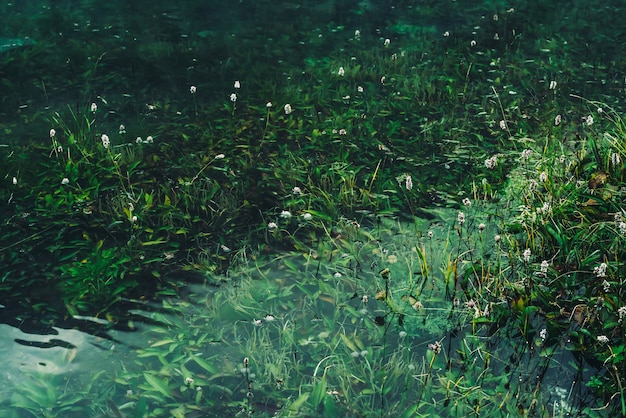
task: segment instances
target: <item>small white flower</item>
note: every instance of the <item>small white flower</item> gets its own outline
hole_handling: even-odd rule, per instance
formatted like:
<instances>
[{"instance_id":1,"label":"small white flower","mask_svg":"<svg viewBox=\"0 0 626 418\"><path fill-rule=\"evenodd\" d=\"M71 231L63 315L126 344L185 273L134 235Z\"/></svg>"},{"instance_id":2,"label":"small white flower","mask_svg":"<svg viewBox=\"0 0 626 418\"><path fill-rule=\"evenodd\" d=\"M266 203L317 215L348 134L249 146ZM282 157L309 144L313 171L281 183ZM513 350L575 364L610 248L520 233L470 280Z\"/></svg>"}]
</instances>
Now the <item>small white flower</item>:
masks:
<instances>
[{"instance_id":1,"label":"small white flower","mask_svg":"<svg viewBox=\"0 0 626 418\"><path fill-rule=\"evenodd\" d=\"M195 94L197 91L197 87L193 85L191 86L190 87L190 92L191 94Z\"/></svg>"},{"instance_id":2,"label":"small white flower","mask_svg":"<svg viewBox=\"0 0 626 418\"><path fill-rule=\"evenodd\" d=\"M506 130L507 128L507 124L505 120L501 120L499 123L499 125L501 129L502 130Z\"/></svg>"},{"instance_id":3,"label":"small white flower","mask_svg":"<svg viewBox=\"0 0 626 418\"><path fill-rule=\"evenodd\" d=\"M292 113L292 108L290 104L288 103L284 105L284 111L286 115L290 115L288 114Z\"/></svg>"},{"instance_id":4,"label":"small white flower","mask_svg":"<svg viewBox=\"0 0 626 418\"><path fill-rule=\"evenodd\" d=\"M357 39L359 39L361 35L361 34L360 30L356 29L354 33L354 37Z\"/></svg>"},{"instance_id":5,"label":"small white flower","mask_svg":"<svg viewBox=\"0 0 626 418\"><path fill-rule=\"evenodd\" d=\"M118 129L118 133L121 135L125 134L126 133L125 126L122 124L121 123Z\"/></svg>"},{"instance_id":6,"label":"small white flower","mask_svg":"<svg viewBox=\"0 0 626 418\"><path fill-rule=\"evenodd\" d=\"M337 73L339 76L343 76L345 75L345 71L343 67L339 67L339 69Z\"/></svg>"},{"instance_id":7,"label":"small white flower","mask_svg":"<svg viewBox=\"0 0 626 418\"><path fill-rule=\"evenodd\" d=\"M230 97L230 101L234 103L237 101L237 97L236 93L231 93Z\"/></svg>"},{"instance_id":8,"label":"small white flower","mask_svg":"<svg viewBox=\"0 0 626 418\"><path fill-rule=\"evenodd\" d=\"M261 326L263 322L261 321L263 320L255 319L254 318L253 323L256 326Z\"/></svg>"},{"instance_id":9,"label":"small white flower","mask_svg":"<svg viewBox=\"0 0 626 418\"><path fill-rule=\"evenodd\" d=\"M474 40L473 39L470 43L470 46L473 47L477 45L477 42Z\"/></svg>"},{"instance_id":10,"label":"small white flower","mask_svg":"<svg viewBox=\"0 0 626 418\"><path fill-rule=\"evenodd\" d=\"M560 114L557 114L555 117L554 121L554 125L557 126L562 122L562 118Z\"/></svg>"},{"instance_id":11,"label":"small white flower","mask_svg":"<svg viewBox=\"0 0 626 418\"><path fill-rule=\"evenodd\" d=\"M434 235L433 231L431 230L429 230L427 234L430 239L432 239Z\"/></svg>"},{"instance_id":12,"label":"small white flower","mask_svg":"<svg viewBox=\"0 0 626 418\"><path fill-rule=\"evenodd\" d=\"M189 386L194 383L194 379L190 377L186 377L185 380L185 385Z\"/></svg>"},{"instance_id":13,"label":"small white flower","mask_svg":"<svg viewBox=\"0 0 626 418\"><path fill-rule=\"evenodd\" d=\"M495 156L493 156L489 158L484 161L485 167L488 169L492 169L496 166L497 162L497 156L493 155Z\"/></svg>"},{"instance_id":14,"label":"small white flower","mask_svg":"<svg viewBox=\"0 0 626 418\"><path fill-rule=\"evenodd\" d=\"M108 136L109 135L103 134L101 136L101 140L104 147L104 148L108 148L110 144L110 140Z\"/></svg>"},{"instance_id":15,"label":"small white flower","mask_svg":"<svg viewBox=\"0 0 626 418\"><path fill-rule=\"evenodd\" d=\"M364 92L364 88L362 86L358 86L357 89L357 90L359 93L363 93Z\"/></svg>"},{"instance_id":16,"label":"small white flower","mask_svg":"<svg viewBox=\"0 0 626 418\"><path fill-rule=\"evenodd\" d=\"M608 337L604 335L601 335L597 337L597 341L601 343L607 343L609 342L609 338Z\"/></svg>"},{"instance_id":17,"label":"small white flower","mask_svg":"<svg viewBox=\"0 0 626 418\"><path fill-rule=\"evenodd\" d=\"M214 159L219 160L225 158L225 154L221 153L223 154L219 154L214 157Z\"/></svg>"},{"instance_id":18,"label":"small white flower","mask_svg":"<svg viewBox=\"0 0 626 418\"><path fill-rule=\"evenodd\" d=\"M450 32L449 31L445 31L443 34L444 37L448 37L450 36Z\"/></svg>"},{"instance_id":19,"label":"small white flower","mask_svg":"<svg viewBox=\"0 0 626 418\"><path fill-rule=\"evenodd\" d=\"M530 262L531 256L531 250L528 248L526 248L523 253L523 258L526 263Z\"/></svg>"},{"instance_id":20,"label":"small white flower","mask_svg":"<svg viewBox=\"0 0 626 418\"><path fill-rule=\"evenodd\" d=\"M312 220L312 214L307 212L303 214L302 213L302 217L305 221L309 221Z\"/></svg>"},{"instance_id":21,"label":"small white flower","mask_svg":"<svg viewBox=\"0 0 626 418\"><path fill-rule=\"evenodd\" d=\"M619 321L622 322L622 321L625 315L626 317L626 306L623 306L618 309Z\"/></svg>"},{"instance_id":22,"label":"small white flower","mask_svg":"<svg viewBox=\"0 0 626 418\"><path fill-rule=\"evenodd\" d=\"M338 279L342 277L342 274L338 272L337 272L333 274L334 278Z\"/></svg>"},{"instance_id":23,"label":"small white flower","mask_svg":"<svg viewBox=\"0 0 626 418\"><path fill-rule=\"evenodd\" d=\"M465 223L465 214L461 211L459 211L457 217L458 222L461 226L462 225Z\"/></svg>"},{"instance_id":24,"label":"small white flower","mask_svg":"<svg viewBox=\"0 0 626 418\"><path fill-rule=\"evenodd\" d=\"M56 134L56 133L55 129L50 129L49 133L50 137L50 138L54 138Z\"/></svg>"},{"instance_id":25,"label":"small white flower","mask_svg":"<svg viewBox=\"0 0 626 418\"><path fill-rule=\"evenodd\" d=\"M300 187L296 186L294 188L293 186L292 193L296 195L301 195L302 193L302 191Z\"/></svg>"},{"instance_id":26,"label":"small white flower","mask_svg":"<svg viewBox=\"0 0 626 418\"><path fill-rule=\"evenodd\" d=\"M405 181L405 186L407 191L408 191L412 190L413 186L412 177L409 175L407 175Z\"/></svg>"},{"instance_id":27,"label":"small white flower","mask_svg":"<svg viewBox=\"0 0 626 418\"><path fill-rule=\"evenodd\" d=\"M584 123L588 126L589 126L593 125L594 121L594 120L592 115L588 115L588 116L584 118Z\"/></svg>"},{"instance_id":28,"label":"small white flower","mask_svg":"<svg viewBox=\"0 0 626 418\"><path fill-rule=\"evenodd\" d=\"M17 185L18 181L19 180L15 177L12 178L12 183L13 185Z\"/></svg>"},{"instance_id":29,"label":"small white flower","mask_svg":"<svg viewBox=\"0 0 626 418\"><path fill-rule=\"evenodd\" d=\"M272 102L268 101L266 104L266 108L268 108L268 109L272 107L273 106Z\"/></svg>"},{"instance_id":30,"label":"small white flower","mask_svg":"<svg viewBox=\"0 0 626 418\"><path fill-rule=\"evenodd\" d=\"M95 113L97 111L98 107L96 103L95 102L91 104L90 108L91 112Z\"/></svg>"},{"instance_id":31,"label":"small white flower","mask_svg":"<svg viewBox=\"0 0 626 418\"><path fill-rule=\"evenodd\" d=\"M620 233L625 234L626 234L626 222L622 221L620 223L619 221L618 227L620 231Z\"/></svg>"},{"instance_id":32,"label":"small white flower","mask_svg":"<svg viewBox=\"0 0 626 418\"><path fill-rule=\"evenodd\" d=\"M542 342L546 340L547 336L547 331L545 328L541 330L539 336L540 334L540 337L542 341Z\"/></svg>"},{"instance_id":33,"label":"small white flower","mask_svg":"<svg viewBox=\"0 0 626 418\"><path fill-rule=\"evenodd\" d=\"M399 332L399 338L403 339L407 336L407 332L403 330Z\"/></svg>"},{"instance_id":34,"label":"small white flower","mask_svg":"<svg viewBox=\"0 0 626 418\"><path fill-rule=\"evenodd\" d=\"M240 89L241 87L240 81L236 80L234 83L234 88L236 89Z\"/></svg>"},{"instance_id":35,"label":"small white flower","mask_svg":"<svg viewBox=\"0 0 626 418\"><path fill-rule=\"evenodd\" d=\"M346 129L340 129L338 133L340 134L338 135L342 135L342 136L347 134L347 133Z\"/></svg>"},{"instance_id":36,"label":"small white flower","mask_svg":"<svg viewBox=\"0 0 626 418\"><path fill-rule=\"evenodd\" d=\"M142 138L138 136L135 141L137 144L141 144L143 142Z\"/></svg>"},{"instance_id":37,"label":"small white flower","mask_svg":"<svg viewBox=\"0 0 626 418\"><path fill-rule=\"evenodd\" d=\"M616 167L621 163L621 159L619 154L616 152L615 152L611 154L611 164L615 167Z\"/></svg>"},{"instance_id":38,"label":"small white flower","mask_svg":"<svg viewBox=\"0 0 626 418\"><path fill-rule=\"evenodd\" d=\"M148 136L145 141L147 143L153 143L154 139L152 136Z\"/></svg>"},{"instance_id":39,"label":"small white flower","mask_svg":"<svg viewBox=\"0 0 626 418\"><path fill-rule=\"evenodd\" d=\"M557 82L553 80L552 80L549 85L549 89L551 90L555 90L557 85Z\"/></svg>"},{"instance_id":40,"label":"small white flower","mask_svg":"<svg viewBox=\"0 0 626 418\"><path fill-rule=\"evenodd\" d=\"M388 38L387 37L384 41L384 46L387 47L390 45L390 39Z\"/></svg>"},{"instance_id":41,"label":"small white flower","mask_svg":"<svg viewBox=\"0 0 626 418\"><path fill-rule=\"evenodd\" d=\"M284 219L288 219L292 217L292 216L291 212L287 210L282 210L279 216Z\"/></svg>"},{"instance_id":42,"label":"small white flower","mask_svg":"<svg viewBox=\"0 0 626 418\"><path fill-rule=\"evenodd\" d=\"M486 225L484 223L480 223L478 227L480 233L481 231L481 233L486 229Z\"/></svg>"},{"instance_id":43,"label":"small white flower","mask_svg":"<svg viewBox=\"0 0 626 418\"><path fill-rule=\"evenodd\" d=\"M522 151L521 156L522 160L528 160L530 156L531 156L533 151L530 149L526 149Z\"/></svg>"},{"instance_id":44,"label":"small white flower","mask_svg":"<svg viewBox=\"0 0 626 418\"><path fill-rule=\"evenodd\" d=\"M548 176L546 172L544 170L542 173L541 171L539 178L540 182L546 182L548 178Z\"/></svg>"},{"instance_id":45,"label":"small white flower","mask_svg":"<svg viewBox=\"0 0 626 418\"><path fill-rule=\"evenodd\" d=\"M267 314L264 318L265 321L267 322L271 322L275 320L276 318L272 315L271 314Z\"/></svg>"},{"instance_id":46,"label":"small white flower","mask_svg":"<svg viewBox=\"0 0 626 418\"><path fill-rule=\"evenodd\" d=\"M384 76L382 76L380 80L380 83L384 85L386 80L386 77Z\"/></svg>"},{"instance_id":47,"label":"small white flower","mask_svg":"<svg viewBox=\"0 0 626 418\"><path fill-rule=\"evenodd\" d=\"M66 185L69 184L70 180L66 177L62 179L61 183L62 185Z\"/></svg>"},{"instance_id":48,"label":"small white flower","mask_svg":"<svg viewBox=\"0 0 626 418\"><path fill-rule=\"evenodd\" d=\"M462 202L464 206L469 207L473 204L472 203L470 199L466 197L467 198L464 198Z\"/></svg>"},{"instance_id":49,"label":"small white flower","mask_svg":"<svg viewBox=\"0 0 626 418\"><path fill-rule=\"evenodd\" d=\"M594 268L594 273L598 278L602 278L606 277L607 264L603 262L598 266Z\"/></svg>"},{"instance_id":50,"label":"small white flower","mask_svg":"<svg viewBox=\"0 0 626 418\"><path fill-rule=\"evenodd\" d=\"M269 222L267 226L269 230L274 230L278 228L278 225L274 222Z\"/></svg>"},{"instance_id":51,"label":"small white flower","mask_svg":"<svg viewBox=\"0 0 626 418\"><path fill-rule=\"evenodd\" d=\"M501 236L499 235L495 235L494 237L494 241L497 243L499 243L501 240Z\"/></svg>"},{"instance_id":52,"label":"small white flower","mask_svg":"<svg viewBox=\"0 0 626 418\"><path fill-rule=\"evenodd\" d=\"M549 266L549 262L547 260L543 260L541 264L541 273L547 273Z\"/></svg>"}]
</instances>

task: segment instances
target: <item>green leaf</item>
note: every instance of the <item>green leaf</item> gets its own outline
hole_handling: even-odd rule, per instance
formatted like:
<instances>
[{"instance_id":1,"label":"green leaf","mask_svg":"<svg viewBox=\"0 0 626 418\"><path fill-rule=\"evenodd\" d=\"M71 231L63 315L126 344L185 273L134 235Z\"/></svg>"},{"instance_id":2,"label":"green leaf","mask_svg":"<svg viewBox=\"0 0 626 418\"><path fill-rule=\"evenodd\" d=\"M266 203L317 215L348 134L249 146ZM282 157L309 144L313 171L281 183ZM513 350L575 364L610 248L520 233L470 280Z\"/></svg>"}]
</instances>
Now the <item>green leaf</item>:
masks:
<instances>
[{"instance_id":1,"label":"green leaf","mask_svg":"<svg viewBox=\"0 0 626 418\"><path fill-rule=\"evenodd\" d=\"M147 382L157 391L166 397L173 398L173 397L169 388L167 380L161 379L155 376L148 373L144 372L144 376Z\"/></svg>"}]
</instances>

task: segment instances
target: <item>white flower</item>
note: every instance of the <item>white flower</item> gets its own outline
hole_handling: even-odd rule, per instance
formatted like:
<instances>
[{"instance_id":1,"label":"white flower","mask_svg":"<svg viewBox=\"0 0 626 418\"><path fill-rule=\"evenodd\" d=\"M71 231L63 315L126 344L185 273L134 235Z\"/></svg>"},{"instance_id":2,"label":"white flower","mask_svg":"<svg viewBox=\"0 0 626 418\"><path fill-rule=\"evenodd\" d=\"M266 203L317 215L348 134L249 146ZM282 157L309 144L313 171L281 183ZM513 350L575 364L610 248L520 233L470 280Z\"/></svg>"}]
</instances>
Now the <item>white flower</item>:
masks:
<instances>
[{"instance_id":1,"label":"white flower","mask_svg":"<svg viewBox=\"0 0 626 418\"><path fill-rule=\"evenodd\" d=\"M272 102L268 101L266 104L266 108L268 108L268 109L272 107L273 106Z\"/></svg>"},{"instance_id":2,"label":"white flower","mask_svg":"<svg viewBox=\"0 0 626 418\"><path fill-rule=\"evenodd\" d=\"M429 230L427 234L430 239L432 239L434 235L433 231L431 230Z\"/></svg>"},{"instance_id":3,"label":"white flower","mask_svg":"<svg viewBox=\"0 0 626 418\"><path fill-rule=\"evenodd\" d=\"M526 149L522 151L521 156L522 160L528 160L528 159L532 154L532 150L530 149Z\"/></svg>"},{"instance_id":4,"label":"white flower","mask_svg":"<svg viewBox=\"0 0 626 418\"><path fill-rule=\"evenodd\" d=\"M193 385L194 379L190 377L186 377L185 380L185 385L190 386L192 383Z\"/></svg>"},{"instance_id":5,"label":"white flower","mask_svg":"<svg viewBox=\"0 0 626 418\"><path fill-rule=\"evenodd\" d=\"M626 222L622 221L620 223L619 221L618 227L620 231L620 233L625 234L626 234Z\"/></svg>"},{"instance_id":6,"label":"white flower","mask_svg":"<svg viewBox=\"0 0 626 418\"><path fill-rule=\"evenodd\" d=\"M611 154L611 163L614 167L618 166L621 162L621 160L620 155L616 152L615 152Z\"/></svg>"},{"instance_id":7,"label":"white flower","mask_svg":"<svg viewBox=\"0 0 626 418\"><path fill-rule=\"evenodd\" d=\"M236 80L234 83L234 88L236 89L240 89L241 87L240 81Z\"/></svg>"},{"instance_id":8,"label":"white flower","mask_svg":"<svg viewBox=\"0 0 626 418\"><path fill-rule=\"evenodd\" d=\"M296 195L301 195L302 193L302 191L300 187L296 186L294 188L293 186L292 193Z\"/></svg>"},{"instance_id":9,"label":"white flower","mask_svg":"<svg viewBox=\"0 0 626 418\"><path fill-rule=\"evenodd\" d=\"M142 138L138 136L135 141L137 144L141 144L143 142Z\"/></svg>"},{"instance_id":10,"label":"white flower","mask_svg":"<svg viewBox=\"0 0 626 418\"><path fill-rule=\"evenodd\" d=\"M390 39L388 38L387 37L384 41L384 46L387 47L390 45Z\"/></svg>"},{"instance_id":11,"label":"white flower","mask_svg":"<svg viewBox=\"0 0 626 418\"><path fill-rule=\"evenodd\" d=\"M292 108L290 104L288 103L284 105L284 111L286 115L290 115L288 114L292 113Z\"/></svg>"},{"instance_id":12,"label":"white flower","mask_svg":"<svg viewBox=\"0 0 626 418\"><path fill-rule=\"evenodd\" d=\"M476 46L477 42L474 40L473 39L470 43L471 48L472 47Z\"/></svg>"},{"instance_id":13,"label":"white flower","mask_svg":"<svg viewBox=\"0 0 626 418\"><path fill-rule=\"evenodd\" d=\"M91 104L90 108L91 112L95 113L96 112L98 107L96 103L95 102Z\"/></svg>"},{"instance_id":14,"label":"white flower","mask_svg":"<svg viewBox=\"0 0 626 418\"><path fill-rule=\"evenodd\" d=\"M493 155L495 156L493 156L489 158L484 161L485 167L489 169L493 169L496 166L497 162L497 156Z\"/></svg>"},{"instance_id":15,"label":"white flower","mask_svg":"<svg viewBox=\"0 0 626 418\"><path fill-rule=\"evenodd\" d=\"M225 158L225 154L221 153L223 154L219 154L214 157L214 159L219 160Z\"/></svg>"},{"instance_id":16,"label":"white flower","mask_svg":"<svg viewBox=\"0 0 626 418\"><path fill-rule=\"evenodd\" d=\"M557 82L553 80L552 80L549 85L549 89L551 90L555 90L557 85Z\"/></svg>"},{"instance_id":17,"label":"white flower","mask_svg":"<svg viewBox=\"0 0 626 418\"><path fill-rule=\"evenodd\" d=\"M541 171L539 178L540 182L546 182L548 178L548 176L546 172L544 170L542 173Z\"/></svg>"},{"instance_id":18,"label":"white flower","mask_svg":"<svg viewBox=\"0 0 626 418\"><path fill-rule=\"evenodd\" d=\"M66 177L62 179L61 183L62 185L66 185L69 184L70 180L69 182L69 179Z\"/></svg>"},{"instance_id":19,"label":"white flower","mask_svg":"<svg viewBox=\"0 0 626 418\"><path fill-rule=\"evenodd\" d=\"M547 273L549 266L549 262L547 260L543 260L541 264L541 273Z\"/></svg>"},{"instance_id":20,"label":"white flower","mask_svg":"<svg viewBox=\"0 0 626 418\"><path fill-rule=\"evenodd\" d=\"M470 199L466 197L467 198L464 198L462 202L464 206L469 207L473 204L472 203Z\"/></svg>"},{"instance_id":21,"label":"white flower","mask_svg":"<svg viewBox=\"0 0 626 418\"><path fill-rule=\"evenodd\" d=\"M56 134L56 133L55 129L50 129L49 134L51 138L54 138Z\"/></svg>"},{"instance_id":22,"label":"white flower","mask_svg":"<svg viewBox=\"0 0 626 418\"><path fill-rule=\"evenodd\" d=\"M257 326L261 326L262 324L262 320L256 319L254 319L253 322L254 325Z\"/></svg>"},{"instance_id":23,"label":"white flower","mask_svg":"<svg viewBox=\"0 0 626 418\"><path fill-rule=\"evenodd\" d=\"M13 185L17 185L18 181L19 180L15 177L12 178L12 183Z\"/></svg>"},{"instance_id":24,"label":"white flower","mask_svg":"<svg viewBox=\"0 0 626 418\"><path fill-rule=\"evenodd\" d=\"M291 212L287 210L282 210L279 216L282 218L287 219L291 218L292 216Z\"/></svg>"},{"instance_id":25,"label":"white flower","mask_svg":"<svg viewBox=\"0 0 626 418\"><path fill-rule=\"evenodd\" d=\"M343 67L339 67L339 69L337 73L339 76L343 76L345 75L345 71Z\"/></svg>"},{"instance_id":26,"label":"white flower","mask_svg":"<svg viewBox=\"0 0 626 418\"><path fill-rule=\"evenodd\" d=\"M621 322L626 314L626 306L623 306L618 309L619 321Z\"/></svg>"},{"instance_id":27,"label":"white flower","mask_svg":"<svg viewBox=\"0 0 626 418\"><path fill-rule=\"evenodd\" d=\"M145 141L147 143L153 143L154 140L152 136L148 136Z\"/></svg>"},{"instance_id":28,"label":"white flower","mask_svg":"<svg viewBox=\"0 0 626 418\"><path fill-rule=\"evenodd\" d=\"M480 223L478 227L480 233L481 231L481 233L485 230L486 226L484 223Z\"/></svg>"},{"instance_id":29,"label":"white flower","mask_svg":"<svg viewBox=\"0 0 626 418\"><path fill-rule=\"evenodd\" d=\"M271 322L275 320L276 318L272 315L271 314L267 314L264 318L265 321L267 322Z\"/></svg>"},{"instance_id":30,"label":"white flower","mask_svg":"<svg viewBox=\"0 0 626 418\"><path fill-rule=\"evenodd\" d=\"M364 92L364 88L362 86L358 86L357 89L357 90L359 93L363 93Z\"/></svg>"},{"instance_id":31,"label":"white flower","mask_svg":"<svg viewBox=\"0 0 626 418\"><path fill-rule=\"evenodd\" d=\"M461 211L459 211L457 217L458 222L461 226L462 225L465 223L465 216L463 212Z\"/></svg>"},{"instance_id":32,"label":"white flower","mask_svg":"<svg viewBox=\"0 0 626 418\"><path fill-rule=\"evenodd\" d=\"M594 273L598 278L602 278L606 277L607 264L603 262L598 266L594 268Z\"/></svg>"},{"instance_id":33,"label":"white flower","mask_svg":"<svg viewBox=\"0 0 626 418\"><path fill-rule=\"evenodd\" d=\"M562 118L560 114L557 114L555 117L554 121L554 125L557 126L562 122Z\"/></svg>"},{"instance_id":34,"label":"white flower","mask_svg":"<svg viewBox=\"0 0 626 418\"><path fill-rule=\"evenodd\" d=\"M342 277L342 274L338 272L337 272L332 276L337 279L338 279Z\"/></svg>"},{"instance_id":35,"label":"white flower","mask_svg":"<svg viewBox=\"0 0 626 418\"><path fill-rule=\"evenodd\" d=\"M594 121L594 120L592 115L588 115L588 116L584 118L584 123L588 126L589 126L593 125Z\"/></svg>"},{"instance_id":36,"label":"white flower","mask_svg":"<svg viewBox=\"0 0 626 418\"><path fill-rule=\"evenodd\" d=\"M347 134L347 133L346 129L340 129L338 133L340 134L338 135L342 135L342 136Z\"/></svg>"},{"instance_id":37,"label":"white flower","mask_svg":"<svg viewBox=\"0 0 626 418\"><path fill-rule=\"evenodd\" d=\"M312 220L312 214L307 212L303 214L302 213L302 217L305 221L309 221Z\"/></svg>"},{"instance_id":38,"label":"white flower","mask_svg":"<svg viewBox=\"0 0 626 418\"><path fill-rule=\"evenodd\" d=\"M118 131L119 134L121 135L126 133L125 126L122 124L120 124Z\"/></svg>"},{"instance_id":39,"label":"white flower","mask_svg":"<svg viewBox=\"0 0 626 418\"><path fill-rule=\"evenodd\" d=\"M267 227L269 228L267 229L273 230L278 228L278 225L274 222L270 222L271 223L268 223Z\"/></svg>"},{"instance_id":40,"label":"white flower","mask_svg":"<svg viewBox=\"0 0 626 418\"><path fill-rule=\"evenodd\" d=\"M358 39L359 39L361 34L360 30L357 29L356 31L355 29L354 36L357 40Z\"/></svg>"},{"instance_id":41,"label":"white flower","mask_svg":"<svg viewBox=\"0 0 626 418\"><path fill-rule=\"evenodd\" d=\"M407 332L403 330L399 332L399 338L403 339L407 336Z\"/></svg>"},{"instance_id":42,"label":"white flower","mask_svg":"<svg viewBox=\"0 0 626 418\"><path fill-rule=\"evenodd\" d=\"M523 258L526 263L530 262L531 256L531 250L528 248L526 248L523 253Z\"/></svg>"},{"instance_id":43,"label":"white flower","mask_svg":"<svg viewBox=\"0 0 626 418\"><path fill-rule=\"evenodd\" d=\"M597 337L597 341L601 343L607 343L609 342L609 338L608 337L604 335L601 335Z\"/></svg>"},{"instance_id":44,"label":"white flower","mask_svg":"<svg viewBox=\"0 0 626 418\"><path fill-rule=\"evenodd\" d=\"M108 136L109 135L103 134L101 136L101 140L104 147L104 148L108 148L110 144L110 140Z\"/></svg>"},{"instance_id":45,"label":"white flower","mask_svg":"<svg viewBox=\"0 0 626 418\"><path fill-rule=\"evenodd\" d=\"M499 235L495 235L494 237L494 241L497 243L499 243L501 240L501 236Z\"/></svg>"},{"instance_id":46,"label":"white flower","mask_svg":"<svg viewBox=\"0 0 626 418\"><path fill-rule=\"evenodd\" d=\"M234 103L237 101L237 95L235 93L231 93L230 97L230 101Z\"/></svg>"},{"instance_id":47,"label":"white flower","mask_svg":"<svg viewBox=\"0 0 626 418\"><path fill-rule=\"evenodd\" d=\"M541 330L539 336L540 334L540 337L542 341L542 342L546 340L547 336L547 331L545 328Z\"/></svg>"},{"instance_id":48,"label":"white flower","mask_svg":"<svg viewBox=\"0 0 626 418\"><path fill-rule=\"evenodd\" d=\"M190 87L190 92L191 94L195 94L197 91L197 87L193 85L191 86Z\"/></svg>"},{"instance_id":49,"label":"white flower","mask_svg":"<svg viewBox=\"0 0 626 418\"><path fill-rule=\"evenodd\" d=\"M386 77L384 76L382 76L380 80L380 83L384 85L386 80Z\"/></svg>"},{"instance_id":50,"label":"white flower","mask_svg":"<svg viewBox=\"0 0 626 418\"><path fill-rule=\"evenodd\" d=\"M443 34L444 37L448 37L450 36L450 32L449 31L445 31Z\"/></svg>"},{"instance_id":51,"label":"white flower","mask_svg":"<svg viewBox=\"0 0 626 418\"><path fill-rule=\"evenodd\" d=\"M409 175L407 175L405 181L405 186L408 191L412 190L413 186L412 177Z\"/></svg>"},{"instance_id":52,"label":"white flower","mask_svg":"<svg viewBox=\"0 0 626 418\"><path fill-rule=\"evenodd\" d=\"M505 120L501 120L499 123L499 125L501 129L502 130L506 130L507 128L507 124Z\"/></svg>"}]
</instances>

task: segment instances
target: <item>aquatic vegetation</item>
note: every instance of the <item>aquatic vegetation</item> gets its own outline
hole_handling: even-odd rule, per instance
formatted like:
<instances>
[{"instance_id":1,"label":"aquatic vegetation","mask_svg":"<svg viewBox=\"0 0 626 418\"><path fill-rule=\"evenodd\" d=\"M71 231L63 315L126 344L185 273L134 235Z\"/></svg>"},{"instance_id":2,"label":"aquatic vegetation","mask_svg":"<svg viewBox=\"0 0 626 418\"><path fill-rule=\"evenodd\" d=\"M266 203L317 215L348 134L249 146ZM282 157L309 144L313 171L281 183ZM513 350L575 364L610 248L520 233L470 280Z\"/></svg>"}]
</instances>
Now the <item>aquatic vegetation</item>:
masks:
<instances>
[{"instance_id":1,"label":"aquatic vegetation","mask_svg":"<svg viewBox=\"0 0 626 418\"><path fill-rule=\"evenodd\" d=\"M624 247L626 216L623 205L626 125L621 104L623 61L616 52L622 35L606 33L620 13L604 14L602 27L580 18L593 7L521 3L514 9L500 2L442 8L401 2L386 11L382 3L305 2L276 9L263 0L254 3L255 14L234 6L217 21L187 17L206 16L205 6L194 2L164 9L158 0L145 7L86 4L104 11L97 19L87 19L87 8L52 5L24 18L18 6L0 5L8 30L32 30L39 42L28 48L0 47L3 101L0 105L4 183L0 182L2 288L8 312L19 312L20 323L61 324L69 319L93 318L99 339L117 366L76 383L43 368L29 373L11 399L0 399L0 409L68 416L197 416L208 414L389 416L499 414L549 415L625 413ZM275 24L297 9L312 15L276 34ZM68 365L80 351L57 341L36 341L63 350ZM117 343L121 327L138 335L140 343ZM123 346L128 359L121 361L108 345ZM572 379L555 383L558 372Z\"/></svg>"}]
</instances>

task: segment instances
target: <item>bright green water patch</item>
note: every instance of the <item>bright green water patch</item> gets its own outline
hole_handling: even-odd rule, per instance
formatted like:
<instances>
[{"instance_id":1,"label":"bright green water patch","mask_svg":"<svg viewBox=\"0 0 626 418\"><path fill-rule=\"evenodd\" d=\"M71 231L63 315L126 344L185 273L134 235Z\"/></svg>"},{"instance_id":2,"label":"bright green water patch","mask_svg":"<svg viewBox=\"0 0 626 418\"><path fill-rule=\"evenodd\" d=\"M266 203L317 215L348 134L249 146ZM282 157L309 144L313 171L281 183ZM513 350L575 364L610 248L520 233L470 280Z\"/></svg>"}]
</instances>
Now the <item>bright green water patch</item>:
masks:
<instances>
[{"instance_id":1,"label":"bright green water patch","mask_svg":"<svg viewBox=\"0 0 626 418\"><path fill-rule=\"evenodd\" d=\"M474 413L490 416L517 414L564 416L583 407L585 393L578 382L585 365L579 364L557 345L544 346L539 336L530 340L523 339L516 324L498 323L498 316L478 301L465 300L463 287L449 275L451 260L444 257L457 242L446 220L410 224L384 220L367 229L347 220L338 234L309 251L247 256L225 286L190 285L183 296L166 297L160 306L138 301L125 325L98 318L78 317L73 319L96 326L99 337L72 330L53 328L55 335L28 335L10 326L3 326L2 358L13 359L5 373L0 409L11 416L234 416L252 413L256 416L458 416ZM208 284L228 278L208 277Z\"/></svg>"}]
</instances>

